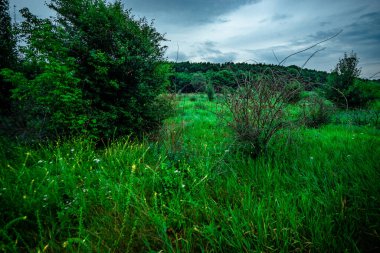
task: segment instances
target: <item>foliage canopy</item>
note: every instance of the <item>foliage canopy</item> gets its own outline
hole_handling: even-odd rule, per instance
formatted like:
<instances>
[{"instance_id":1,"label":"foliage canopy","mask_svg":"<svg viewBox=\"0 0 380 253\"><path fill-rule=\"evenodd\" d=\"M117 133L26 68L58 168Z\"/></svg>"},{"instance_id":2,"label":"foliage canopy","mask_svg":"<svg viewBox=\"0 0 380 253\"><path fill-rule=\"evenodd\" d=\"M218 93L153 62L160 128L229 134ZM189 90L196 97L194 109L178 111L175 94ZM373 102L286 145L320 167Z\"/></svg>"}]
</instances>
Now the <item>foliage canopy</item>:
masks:
<instances>
[{"instance_id":1,"label":"foliage canopy","mask_svg":"<svg viewBox=\"0 0 380 253\"><path fill-rule=\"evenodd\" d=\"M156 99L159 94L163 92L170 66L163 61L164 47L159 44L165 39L146 19L136 20L129 10L125 10L121 2L108 3L104 1L82 0L52 0L48 6L58 14L55 20L38 18L25 9L21 11L25 20L19 28L26 45L21 50L23 55L22 64L23 71L17 72L10 70L3 71L3 75L17 86L13 91L13 98L19 101L19 109L26 116L27 129L33 129L40 136L48 136L55 134L82 132L97 139L132 133L141 133L157 126L162 118L154 107L160 106Z\"/></svg>"}]
</instances>

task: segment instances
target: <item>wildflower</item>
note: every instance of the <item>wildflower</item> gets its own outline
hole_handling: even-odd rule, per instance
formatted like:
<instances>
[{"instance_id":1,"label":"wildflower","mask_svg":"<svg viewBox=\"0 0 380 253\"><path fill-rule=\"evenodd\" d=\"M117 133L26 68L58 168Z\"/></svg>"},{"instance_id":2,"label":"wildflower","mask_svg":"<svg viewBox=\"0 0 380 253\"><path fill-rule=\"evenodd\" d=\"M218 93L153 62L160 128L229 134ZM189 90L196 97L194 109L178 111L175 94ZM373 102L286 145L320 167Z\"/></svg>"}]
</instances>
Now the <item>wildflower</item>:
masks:
<instances>
[{"instance_id":1,"label":"wildflower","mask_svg":"<svg viewBox=\"0 0 380 253\"><path fill-rule=\"evenodd\" d=\"M132 172L133 174L136 170L136 165L134 163L132 166Z\"/></svg>"},{"instance_id":2,"label":"wildflower","mask_svg":"<svg viewBox=\"0 0 380 253\"><path fill-rule=\"evenodd\" d=\"M39 160L38 163L43 163L44 161L43 160Z\"/></svg>"},{"instance_id":3,"label":"wildflower","mask_svg":"<svg viewBox=\"0 0 380 253\"><path fill-rule=\"evenodd\" d=\"M62 248L66 248L68 245L68 241L65 241L62 246L64 247Z\"/></svg>"},{"instance_id":4,"label":"wildflower","mask_svg":"<svg viewBox=\"0 0 380 253\"><path fill-rule=\"evenodd\" d=\"M184 186L186 185L182 184L182 188L186 187Z\"/></svg>"},{"instance_id":5,"label":"wildflower","mask_svg":"<svg viewBox=\"0 0 380 253\"><path fill-rule=\"evenodd\" d=\"M175 170L174 173L181 173L177 170Z\"/></svg>"},{"instance_id":6,"label":"wildflower","mask_svg":"<svg viewBox=\"0 0 380 253\"><path fill-rule=\"evenodd\" d=\"M310 156L310 160L313 160L315 158L312 156Z\"/></svg>"},{"instance_id":7,"label":"wildflower","mask_svg":"<svg viewBox=\"0 0 380 253\"><path fill-rule=\"evenodd\" d=\"M69 151L74 152L76 150L73 148Z\"/></svg>"},{"instance_id":8,"label":"wildflower","mask_svg":"<svg viewBox=\"0 0 380 253\"><path fill-rule=\"evenodd\" d=\"M23 196L24 201L27 197L26 195L23 195Z\"/></svg>"},{"instance_id":9,"label":"wildflower","mask_svg":"<svg viewBox=\"0 0 380 253\"><path fill-rule=\"evenodd\" d=\"M100 159L96 158L93 160L95 163L99 163L100 161Z\"/></svg>"}]
</instances>

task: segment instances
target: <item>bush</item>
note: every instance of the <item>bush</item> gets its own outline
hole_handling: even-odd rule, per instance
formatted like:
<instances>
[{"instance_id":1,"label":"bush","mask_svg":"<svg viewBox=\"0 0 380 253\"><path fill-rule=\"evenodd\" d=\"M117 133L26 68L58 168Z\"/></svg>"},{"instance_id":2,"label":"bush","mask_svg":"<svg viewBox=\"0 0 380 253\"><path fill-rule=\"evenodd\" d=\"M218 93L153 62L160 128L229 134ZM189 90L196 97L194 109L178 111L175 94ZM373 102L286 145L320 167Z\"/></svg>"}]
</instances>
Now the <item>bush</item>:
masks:
<instances>
[{"instance_id":1,"label":"bush","mask_svg":"<svg viewBox=\"0 0 380 253\"><path fill-rule=\"evenodd\" d=\"M347 94L347 98L351 107L366 107L373 103L377 100L380 100L380 83L372 81L366 80L356 79L351 87L349 87Z\"/></svg>"},{"instance_id":2,"label":"bush","mask_svg":"<svg viewBox=\"0 0 380 253\"><path fill-rule=\"evenodd\" d=\"M240 82L236 90L229 90L225 96L226 105L231 114L231 118L229 125L235 133L236 139L246 150L247 148L253 157L254 157L265 151L269 142L276 133L287 125L288 121L285 109L287 103L293 98L294 92L286 88L288 84L295 81L293 78L283 73L278 73L273 70L268 70L261 75L254 77L247 77L244 82Z\"/></svg>"},{"instance_id":3,"label":"bush","mask_svg":"<svg viewBox=\"0 0 380 253\"><path fill-rule=\"evenodd\" d=\"M193 92L203 92L205 91L205 87L207 82L206 77L201 73L194 73L191 78L191 82L190 83L192 87Z\"/></svg>"},{"instance_id":4,"label":"bush","mask_svg":"<svg viewBox=\"0 0 380 253\"><path fill-rule=\"evenodd\" d=\"M13 91L13 99L18 101L20 112L24 115L29 132L38 132L40 137L65 133L74 134L80 132L97 139L106 138L133 133L140 134L158 125L164 117L163 103L157 102L157 96L165 91L170 65L162 61L165 48L159 44L165 39L145 19L135 20L129 11L124 10L121 2L109 3L105 1L96 1L82 0L78 1L54 0L48 6L57 12L58 20L39 19L31 14L27 9L21 10L25 19L20 28L21 34L25 39L26 44L22 51L24 58L22 62L23 72L3 71L3 75L16 86Z\"/></svg>"},{"instance_id":5,"label":"bush","mask_svg":"<svg viewBox=\"0 0 380 253\"><path fill-rule=\"evenodd\" d=\"M215 90L212 84L210 83L206 86L206 90L207 96L209 101L213 101L215 97Z\"/></svg>"},{"instance_id":6,"label":"bush","mask_svg":"<svg viewBox=\"0 0 380 253\"><path fill-rule=\"evenodd\" d=\"M321 97L317 96L311 96L304 101L303 100L302 110L303 108L303 113L302 122L308 127L318 128L319 127L330 122L333 111L333 107L332 103Z\"/></svg>"},{"instance_id":7,"label":"bush","mask_svg":"<svg viewBox=\"0 0 380 253\"><path fill-rule=\"evenodd\" d=\"M301 98L301 94L304 90L302 83L297 80L295 80L291 82L287 84L286 84L285 88L287 93L288 93L292 96L290 96L288 101L291 103L295 103L299 101Z\"/></svg>"}]
</instances>

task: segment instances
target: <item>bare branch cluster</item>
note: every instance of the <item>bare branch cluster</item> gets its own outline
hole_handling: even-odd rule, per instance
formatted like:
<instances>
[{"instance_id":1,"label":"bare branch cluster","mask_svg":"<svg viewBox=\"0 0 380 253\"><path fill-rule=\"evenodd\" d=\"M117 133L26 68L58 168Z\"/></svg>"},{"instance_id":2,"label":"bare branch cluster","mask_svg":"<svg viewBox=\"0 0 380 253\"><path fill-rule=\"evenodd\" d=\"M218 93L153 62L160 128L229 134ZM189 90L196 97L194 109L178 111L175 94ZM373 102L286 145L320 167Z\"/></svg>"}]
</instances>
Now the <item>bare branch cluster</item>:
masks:
<instances>
[{"instance_id":1,"label":"bare branch cluster","mask_svg":"<svg viewBox=\"0 0 380 253\"><path fill-rule=\"evenodd\" d=\"M231 114L232 118L229 124L234 131L239 142L248 145L252 155L256 156L264 150L271 139L278 131L286 126L288 121L285 109L288 102L300 91L302 87L293 88L289 88L291 83L298 82L297 78L291 76L287 73L268 68L266 71L258 75L247 76L245 80L241 81L237 89L228 92L225 96L225 104Z\"/></svg>"}]
</instances>

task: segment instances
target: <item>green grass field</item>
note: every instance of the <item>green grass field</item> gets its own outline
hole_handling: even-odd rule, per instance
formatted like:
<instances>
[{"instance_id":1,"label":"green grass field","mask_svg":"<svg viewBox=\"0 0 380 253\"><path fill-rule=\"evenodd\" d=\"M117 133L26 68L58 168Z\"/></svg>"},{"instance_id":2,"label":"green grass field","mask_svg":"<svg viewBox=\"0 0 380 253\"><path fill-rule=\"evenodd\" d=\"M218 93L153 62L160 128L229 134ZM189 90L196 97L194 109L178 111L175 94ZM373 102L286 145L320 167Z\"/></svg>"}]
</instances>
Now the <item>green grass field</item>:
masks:
<instances>
[{"instance_id":1,"label":"green grass field","mask_svg":"<svg viewBox=\"0 0 380 253\"><path fill-rule=\"evenodd\" d=\"M205 95L187 95L179 98L176 116L167 120L164 126L156 136L139 142L127 138L118 140L104 148L96 149L92 143L82 139L45 144L31 148L10 142L3 137L0 144L0 249L6 252L63 252L269 252L377 252L380 247L380 131L372 126L334 123L317 129L296 128L279 132L270 143L266 154L253 159L239 150L225 121L218 116L221 107L215 102L209 102Z\"/></svg>"}]
</instances>

